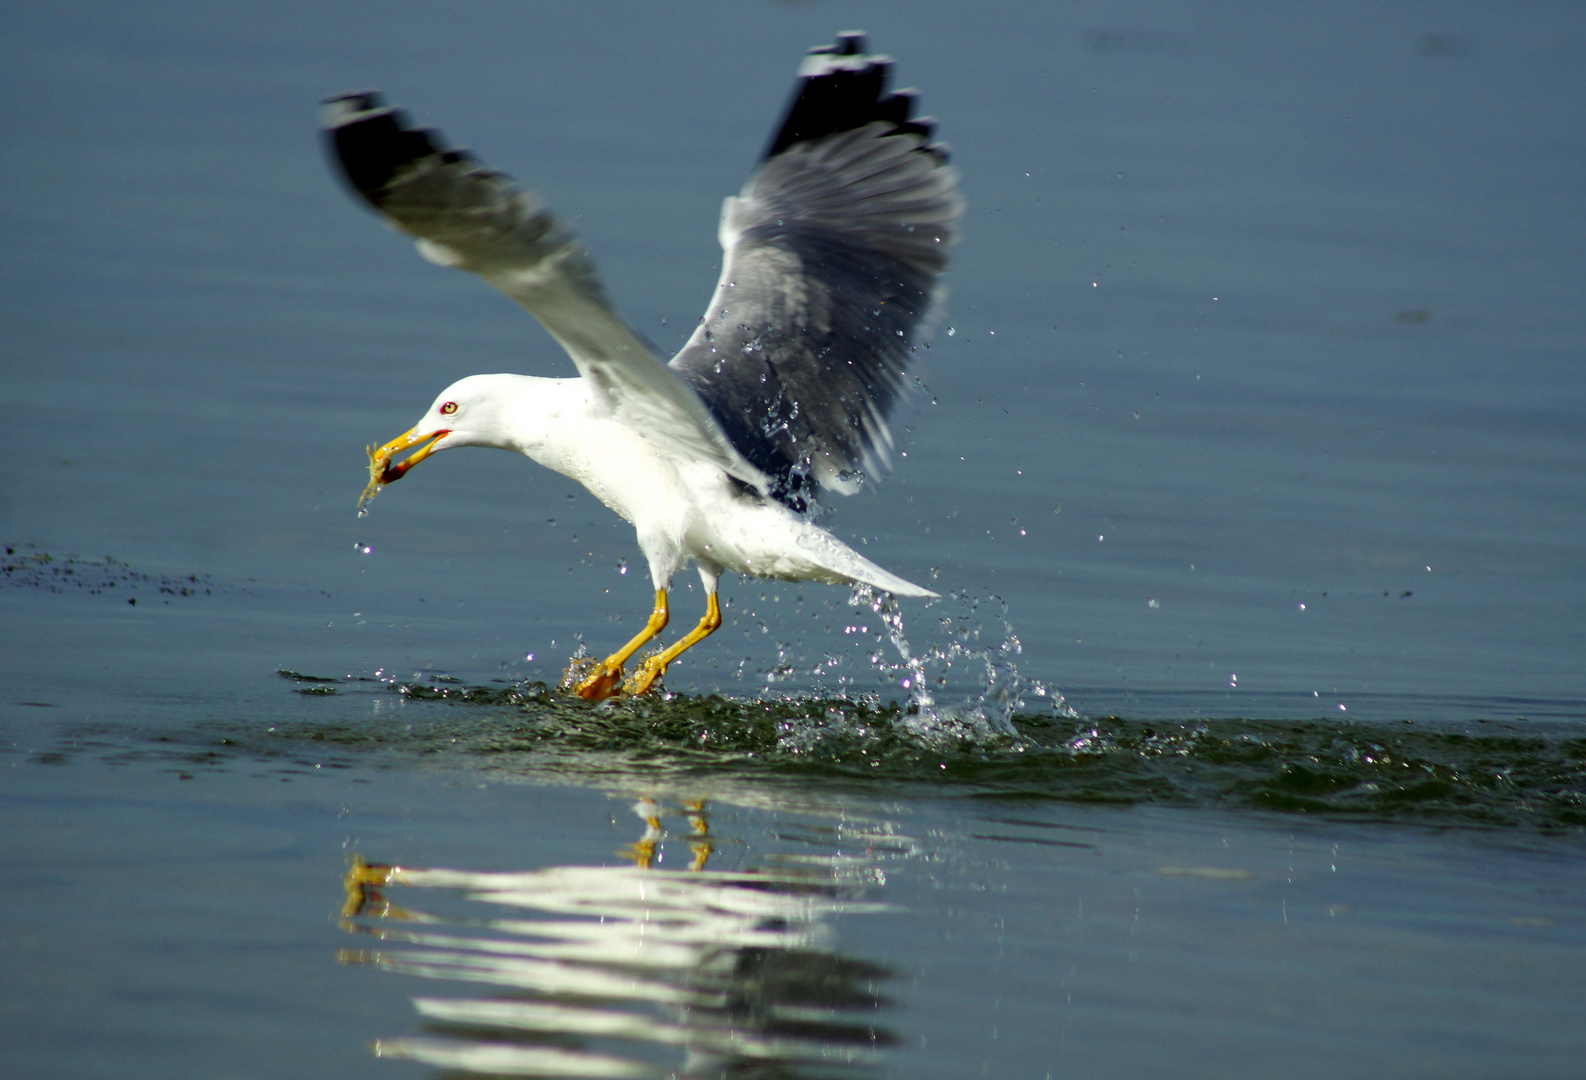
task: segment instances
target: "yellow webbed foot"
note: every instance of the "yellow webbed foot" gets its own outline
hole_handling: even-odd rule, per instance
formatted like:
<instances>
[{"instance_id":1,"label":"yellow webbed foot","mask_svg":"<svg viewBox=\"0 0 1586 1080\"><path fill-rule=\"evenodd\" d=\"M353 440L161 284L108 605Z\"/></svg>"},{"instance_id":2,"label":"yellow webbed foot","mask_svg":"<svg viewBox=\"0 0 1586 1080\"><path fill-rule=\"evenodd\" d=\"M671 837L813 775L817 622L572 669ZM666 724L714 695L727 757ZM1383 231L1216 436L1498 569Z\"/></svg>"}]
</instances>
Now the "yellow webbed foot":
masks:
<instances>
[{"instance_id":1,"label":"yellow webbed foot","mask_svg":"<svg viewBox=\"0 0 1586 1080\"><path fill-rule=\"evenodd\" d=\"M624 676L623 664L641 647L648 642L667 625L669 616L665 589L656 591L655 606L644 628L620 650L597 664L586 658L575 660L564 674L560 688L570 690L586 700L602 701L622 692Z\"/></svg>"},{"instance_id":2,"label":"yellow webbed foot","mask_svg":"<svg viewBox=\"0 0 1586 1080\"><path fill-rule=\"evenodd\" d=\"M626 694L634 696L642 695L650 691L655 683L665 672L666 664L661 653L646 658L638 672L626 680L623 690Z\"/></svg>"},{"instance_id":3,"label":"yellow webbed foot","mask_svg":"<svg viewBox=\"0 0 1586 1080\"><path fill-rule=\"evenodd\" d=\"M589 674L577 683L573 689L578 696L590 701L600 701L608 699L622 691L624 675L623 668L619 665L614 666L607 663L601 663Z\"/></svg>"}]
</instances>

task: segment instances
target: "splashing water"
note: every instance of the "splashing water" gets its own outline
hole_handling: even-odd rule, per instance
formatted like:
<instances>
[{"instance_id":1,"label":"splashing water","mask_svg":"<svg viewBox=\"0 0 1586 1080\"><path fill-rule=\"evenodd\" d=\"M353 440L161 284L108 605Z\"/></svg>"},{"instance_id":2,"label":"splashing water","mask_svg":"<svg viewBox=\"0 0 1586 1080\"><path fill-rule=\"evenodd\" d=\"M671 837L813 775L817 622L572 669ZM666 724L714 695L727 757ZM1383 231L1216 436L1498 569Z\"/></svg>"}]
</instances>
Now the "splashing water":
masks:
<instances>
[{"instance_id":1,"label":"splashing water","mask_svg":"<svg viewBox=\"0 0 1586 1080\"><path fill-rule=\"evenodd\" d=\"M770 666L751 675L748 656L737 664L738 679L761 684L748 705L789 706L812 702L846 702L865 712L885 716L878 726L871 720L856 723L843 707L831 714L784 723L781 738L789 752L810 752L825 739L877 738L882 730L916 748L1022 747L1026 740L1013 718L1048 701L1052 718L1081 719L1056 689L1021 674L1016 663L1023 646L1009 623L1006 604L999 596L953 593L935 606L941 630L930 629L923 646L908 639L900 606L890 593L863 584L854 586L848 598L851 606L876 615L876 621L860 618L842 632L871 638L856 654L845 650L808 657L797 643L776 638ZM597 658L581 642L556 683L566 693L594 668ZM771 625L750 616L760 635L770 635ZM884 704L889 693L902 691L903 703ZM780 602L783 596L774 590L759 599ZM794 599L795 609L805 603L801 592Z\"/></svg>"},{"instance_id":2,"label":"splashing water","mask_svg":"<svg viewBox=\"0 0 1586 1080\"><path fill-rule=\"evenodd\" d=\"M569 694L593 672L599 662L598 658L590 653L585 642L579 638L575 651L568 659L567 664L557 684L557 690Z\"/></svg>"},{"instance_id":3,"label":"splashing water","mask_svg":"<svg viewBox=\"0 0 1586 1080\"><path fill-rule=\"evenodd\" d=\"M967 594L950 594L948 599L964 605L957 617L943 617L940 624L951 633L949 639L917 652L905 636L902 612L892 595L863 584L854 586L849 603L875 612L900 659L894 664L874 655L871 662L877 671L911 696L908 705L896 722L917 741L928 743L945 741L998 742L1021 738L1011 718L1026 705L1026 696L1048 699L1057 716L1079 718L1058 691L1021 675L1013 659L1022 653L1022 645L1008 622L1006 603L999 597L973 597ZM978 668L978 693L955 703L939 703L931 686L945 687L954 666ZM979 645L984 626L977 616L982 605L994 602L1002 640L990 646Z\"/></svg>"}]
</instances>

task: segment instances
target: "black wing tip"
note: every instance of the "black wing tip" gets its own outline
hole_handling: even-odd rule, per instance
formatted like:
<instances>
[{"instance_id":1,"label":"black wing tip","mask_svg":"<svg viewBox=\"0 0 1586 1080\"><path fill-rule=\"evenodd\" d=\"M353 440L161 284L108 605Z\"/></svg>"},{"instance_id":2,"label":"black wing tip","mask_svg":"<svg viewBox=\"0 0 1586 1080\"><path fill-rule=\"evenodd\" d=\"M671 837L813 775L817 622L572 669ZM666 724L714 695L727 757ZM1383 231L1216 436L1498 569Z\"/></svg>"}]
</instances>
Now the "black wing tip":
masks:
<instances>
[{"instance_id":1,"label":"black wing tip","mask_svg":"<svg viewBox=\"0 0 1586 1080\"><path fill-rule=\"evenodd\" d=\"M397 174L423 158L436 157L447 163L475 160L467 151L447 148L436 130L415 126L407 113L387 104L380 91L368 90L341 94L326 98L321 105L319 117L329 151L349 185L371 204L378 206L380 193Z\"/></svg>"},{"instance_id":2,"label":"black wing tip","mask_svg":"<svg viewBox=\"0 0 1586 1080\"><path fill-rule=\"evenodd\" d=\"M327 97L321 100L321 127L330 127L339 122L338 118L342 113L368 111L387 107L385 100L380 90L370 89L368 90L347 92Z\"/></svg>"},{"instance_id":3,"label":"black wing tip","mask_svg":"<svg viewBox=\"0 0 1586 1080\"><path fill-rule=\"evenodd\" d=\"M807 51L807 55L827 55L850 56L863 55L866 50L866 32L859 30L843 31L838 33L833 44L813 47Z\"/></svg>"},{"instance_id":4,"label":"black wing tip","mask_svg":"<svg viewBox=\"0 0 1586 1080\"><path fill-rule=\"evenodd\" d=\"M794 95L762 159L768 159L782 153L796 144L860 128L877 121L894 125L889 135L904 134L919 136L924 150L934 131L932 120L911 117L918 95L913 89L886 92L892 61L887 56L867 53L866 36L862 31L845 31L837 35L833 44L810 48L800 68Z\"/></svg>"}]
</instances>

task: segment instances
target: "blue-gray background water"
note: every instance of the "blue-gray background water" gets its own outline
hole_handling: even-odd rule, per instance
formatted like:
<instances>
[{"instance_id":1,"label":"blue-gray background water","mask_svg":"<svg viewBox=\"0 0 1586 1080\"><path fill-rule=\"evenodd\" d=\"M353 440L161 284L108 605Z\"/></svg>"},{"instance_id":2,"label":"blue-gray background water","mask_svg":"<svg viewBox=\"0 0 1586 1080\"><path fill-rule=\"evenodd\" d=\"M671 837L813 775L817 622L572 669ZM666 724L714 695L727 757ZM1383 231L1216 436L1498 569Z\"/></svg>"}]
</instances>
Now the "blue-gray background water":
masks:
<instances>
[{"instance_id":1,"label":"blue-gray background water","mask_svg":"<svg viewBox=\"0 0 1586 1080\"><path fill-rule=\"evenodd\" d=\"M0 1059L15 1076L425 1075L430 1066L528 1076L628 1067L713 1077L754 1068L894 1075L1571 1075L1586 1047L1581 824L1586 821L1586 201L1586 13L1573 4L1342 6L1298 13L1256 5L495 5L20 5L0 16L0 390L9 438L0 483L0 813L4 813ZM666 677L675 701L596 710L545 692L577 649L605 652L634 632L651 596L629 529L568 481L504 453L441 454L356 518L365 446L406 430L444 384L476 371L570 374L568 361L527 316L476 280L431 266L349 199L329 174L313 125L321 96L373 86L542 195L580 230L627 319L668 352L690 333L716 278L718 207L752 169L804 49L862 25L951 143L969 205L946 321L927 357L906 459L883 487L837 505L828 526L886 567L950 595L902 609L910 648L931 655L939 712L913 710L880 619L833 587L726 582L727 626ZM588 929L500 926L498 872L569 872L534 902L564 911L630 886L633 861L678 887L667 925L746 944L702 959L674 941L671 961L567 953ZM362 950L401 922L384 901L448 926L447 965ZM352 857L477 875L359 885L342 894ZM752 894L825 899L727 928L703 918ZM644 971L673 989L627 999L590 977ZM517 949L560 967L482 971L478 957ZM489 982L538 1012L476 1006ZM1012 732L962 719L1012 703ZM699 592L680 587L673 610L690 622Z\"/></svg>"}]
</instances>

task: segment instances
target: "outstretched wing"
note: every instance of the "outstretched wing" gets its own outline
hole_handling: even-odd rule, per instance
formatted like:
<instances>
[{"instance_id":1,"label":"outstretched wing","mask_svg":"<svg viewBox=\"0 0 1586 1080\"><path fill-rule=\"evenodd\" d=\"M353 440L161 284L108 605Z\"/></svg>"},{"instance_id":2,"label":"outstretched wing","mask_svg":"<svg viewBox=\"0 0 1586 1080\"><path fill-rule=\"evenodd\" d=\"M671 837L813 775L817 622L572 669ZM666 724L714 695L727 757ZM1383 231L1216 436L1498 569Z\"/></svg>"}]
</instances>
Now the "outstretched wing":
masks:
<instances>
[{"instance_id":1,"label":"outstretched wing","mask_svg":"<svg viewBox=\"0 0 1586 1080\"><path fill-rule=\"evenodd\" d=\"M886 91L890 60L865 54L862 34L846 34L805 58L791 103L758 168L738 197L725 200L720 229L725 256L721 278L702 323L670 365L694 388L744 455L773 479L773 493L797 509L814 493L809 480L849 494L888 470L895 441L888 422L908 385L909 366L943 294L940 284L963 207L944 147L931 143L932 123L912 117L913 93Z\"/></svg>"},{"instance_id":2,"label":"outstretched wing","mask_svg":"<svg viewBox=\"0 0 1586 1080\"><path fill-rule=\"evenodd\" d=\"M327 99L320 120L332 156L351 188L396 228L418 239L419 251L432 262L476 272L534 315L567 351L584 377L617 417L674 452L712 462L760 491L768 490L767 478L739 452L698 396L618 316L607 299L590 256L571 230L531 193L516 188L507 176L489 169L465 151L444 148L433 130L413 128L404 113L386 105L377 93L357 93Z\"/></svg>"}]
</instances>

